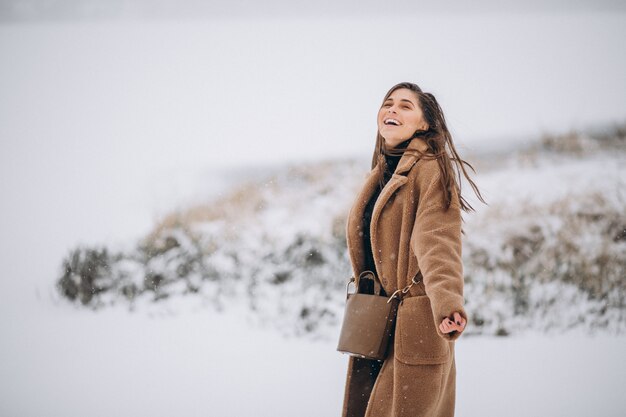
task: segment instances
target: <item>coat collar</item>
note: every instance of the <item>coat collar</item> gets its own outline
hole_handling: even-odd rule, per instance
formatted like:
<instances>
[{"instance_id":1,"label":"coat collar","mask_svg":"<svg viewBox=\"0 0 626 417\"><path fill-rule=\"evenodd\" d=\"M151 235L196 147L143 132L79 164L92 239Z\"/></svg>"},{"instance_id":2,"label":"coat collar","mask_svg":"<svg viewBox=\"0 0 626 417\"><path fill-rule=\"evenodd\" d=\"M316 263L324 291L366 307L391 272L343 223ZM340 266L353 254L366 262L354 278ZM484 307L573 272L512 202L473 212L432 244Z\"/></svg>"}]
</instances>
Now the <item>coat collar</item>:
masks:
<instances>
[{"instance_id":1,"label":"coat collar","mask_svg":"<svg viewBox=\"0 0 626 417\"><path fill-rule=\"evenodd\" d=\"M365 256L362 230L365 207L375 192L378 186L379 171L383 168L378 163L369 173L362 188L358 194L348 216L346 235L349 253L355 278L359 276L363 269L365 262ZM372 251L376 265L379 265L376 236L378 219L383 208L394 192L408 181L407 174L420 157L415 150L427 153L428 147L425 141L419 138L415 138L410 141L397 166L392 176L381 191L374 206L370 224L370 231ZM379 277L380 271L375 271Z\"/></svg>"},{"instance_id":2,"label":"coat collar","mask_svg":"<svg viewBox=\"0 0 626 417\"><path fill-rule=\"evenodd\" d=\"M403 174L409 171L413 165L419 157L416 151L417 150L423 153L427 152L429 148L425 141L419 138L413 138L407 146L407 150L403 154L393 174ZM377 165L375 169L379 166Z\"/></svg>"}]
</instances>

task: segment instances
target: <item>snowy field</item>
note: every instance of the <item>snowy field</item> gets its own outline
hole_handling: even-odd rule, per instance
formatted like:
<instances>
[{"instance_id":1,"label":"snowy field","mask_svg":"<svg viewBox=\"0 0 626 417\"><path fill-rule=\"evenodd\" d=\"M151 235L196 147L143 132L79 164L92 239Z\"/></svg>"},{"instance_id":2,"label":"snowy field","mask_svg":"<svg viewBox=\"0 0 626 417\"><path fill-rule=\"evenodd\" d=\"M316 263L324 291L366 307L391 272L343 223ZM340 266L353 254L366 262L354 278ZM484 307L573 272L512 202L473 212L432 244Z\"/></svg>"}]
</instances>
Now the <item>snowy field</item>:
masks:
<instances>
[{"instance_id":1,"label":"snowy field","mask_svg":"<svg viewBox=\"0 0 626 417\"><path fill-rule=\"evenodd\" d=\"M237 315L214 316L203 310L181 312L175 315L140 312L131 314L124 310L106 310L96 314L64 305L36 302L10 323L4 322L0 351L1 391L0 416L116 417L145 416L226 416L340 416L347 357L335 351L334 343L284 339L270 331L254 329ZM626 384L626 337L567 335L539 335L531 334L504 338L482 337L461 337L456 345L457 375L457 413L458 417L599 416L623 416L626 408L623 388Z\"/></svg>"}]
</instances>

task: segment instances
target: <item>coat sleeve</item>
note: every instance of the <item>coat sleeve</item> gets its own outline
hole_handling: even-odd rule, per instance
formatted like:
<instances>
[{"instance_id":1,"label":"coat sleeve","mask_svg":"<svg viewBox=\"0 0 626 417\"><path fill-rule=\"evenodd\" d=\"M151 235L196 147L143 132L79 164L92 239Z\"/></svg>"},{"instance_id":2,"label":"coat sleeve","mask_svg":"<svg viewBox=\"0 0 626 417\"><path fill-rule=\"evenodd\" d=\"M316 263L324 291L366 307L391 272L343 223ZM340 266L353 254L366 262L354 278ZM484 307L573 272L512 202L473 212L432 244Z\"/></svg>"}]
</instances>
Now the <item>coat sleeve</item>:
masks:
<instances>
[{"instance_id":1,"label":"coat sleeve","mask_svg":"<svg viewBox=\"0 0 626 417\"><path fill-rule=\"evenodd\" d=\"M458 193L454 189L450 206L446 211L444 200L444 189L440 182L441 173L437 162L423 165L418 174L415 185L419 200L415 221L410 240L411 248L415 254L422 274L426 293L430 300L437 333L446 340L455 340L462 334L457 331L449 333L443 333L439 328L440 323L447 317L453 319L453 313L458 312L466 321L466 329L468 324L467 316L464 306L463 289L464 283L462 257L461 224L461 210Z\"/></svg>"}]
</instances>

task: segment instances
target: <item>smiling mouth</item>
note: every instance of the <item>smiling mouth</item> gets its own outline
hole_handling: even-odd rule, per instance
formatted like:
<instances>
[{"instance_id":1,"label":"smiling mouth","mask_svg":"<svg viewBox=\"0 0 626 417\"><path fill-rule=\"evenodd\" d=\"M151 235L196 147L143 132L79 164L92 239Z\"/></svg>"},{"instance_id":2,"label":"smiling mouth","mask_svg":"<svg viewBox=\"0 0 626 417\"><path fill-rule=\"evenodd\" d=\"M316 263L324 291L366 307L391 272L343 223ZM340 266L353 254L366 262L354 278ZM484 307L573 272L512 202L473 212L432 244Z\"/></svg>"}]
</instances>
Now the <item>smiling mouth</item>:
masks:
<instances>
[{"instance_id":1,"label":"smiling mouth","mask_svg":"<svg viewBox=\"0 0 626 417\"><path fill-rule=\"evenodd\" d=\"M401 124L398 120L391 118L387 118L383 120L383 124L386 126L400 126Z\"/></svg>"}]
</instances>

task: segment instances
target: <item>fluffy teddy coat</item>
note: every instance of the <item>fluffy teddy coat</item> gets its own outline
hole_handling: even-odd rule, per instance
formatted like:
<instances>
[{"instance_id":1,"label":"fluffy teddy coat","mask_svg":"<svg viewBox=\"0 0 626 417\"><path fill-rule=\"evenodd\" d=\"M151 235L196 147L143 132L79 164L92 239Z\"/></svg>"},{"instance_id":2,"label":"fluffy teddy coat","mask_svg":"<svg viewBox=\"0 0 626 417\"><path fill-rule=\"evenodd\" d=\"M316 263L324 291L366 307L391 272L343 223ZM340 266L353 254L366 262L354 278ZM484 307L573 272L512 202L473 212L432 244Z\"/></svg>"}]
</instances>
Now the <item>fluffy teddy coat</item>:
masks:
<instances>
[{"instance_id":1,"label":"fluffy teddy coat","mask_svg":"<svg viewBox=\"0 0 626 417\"><path fill-rule=\"evenodd\" d=\"M445 317L453 318L453 313L458 312L468 321L464 307L461 227L462 219L458 193L453 190L451 207L445 210L444 189L440 182L441 172L437 161L418 157L412 150L428 151L423 139L413 138L402 156L393 174L380 193L373 208L370 226L371 245L376 272L386 293L391 294L409 284L420 271L423 279L411 288L400 305L389 353L382 365L372 360L349 357L342 417L427 417L453 417L455 409L455 341L461 335L457 332L445 334L440 331L439 325ZM365 206L376 190L379 172L382 168L378 163L369 173L349 212L346 228L347 245L353 274L356 278L364 271L365 254L362 228Z\"/></svg>"}]
</instances>

